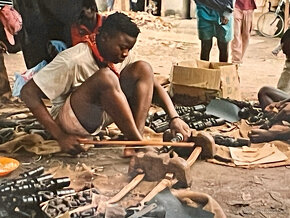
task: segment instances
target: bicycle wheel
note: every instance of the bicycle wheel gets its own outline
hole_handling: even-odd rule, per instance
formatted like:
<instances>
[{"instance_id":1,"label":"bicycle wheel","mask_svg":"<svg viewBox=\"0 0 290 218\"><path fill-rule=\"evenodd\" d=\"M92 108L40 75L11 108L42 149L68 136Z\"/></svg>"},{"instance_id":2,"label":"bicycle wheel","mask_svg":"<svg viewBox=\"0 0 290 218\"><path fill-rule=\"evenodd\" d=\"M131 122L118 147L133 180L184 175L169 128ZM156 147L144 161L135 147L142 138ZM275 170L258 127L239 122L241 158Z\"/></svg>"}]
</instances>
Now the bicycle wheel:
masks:
<instances>
[{"instance_id":1,"label":"bicycle wheel","mask_svg":"<svg viewBox=\"0 0 290 218\"><path fill-rule=\"evenodd\" d=\"M276 37L280 35L283 31L284 27L284 21L282 17L274 12L268 12L263 14L258 18L257 25L258 30L260 33L261 34L266 37Z\"/></svg>"}]
</instances>

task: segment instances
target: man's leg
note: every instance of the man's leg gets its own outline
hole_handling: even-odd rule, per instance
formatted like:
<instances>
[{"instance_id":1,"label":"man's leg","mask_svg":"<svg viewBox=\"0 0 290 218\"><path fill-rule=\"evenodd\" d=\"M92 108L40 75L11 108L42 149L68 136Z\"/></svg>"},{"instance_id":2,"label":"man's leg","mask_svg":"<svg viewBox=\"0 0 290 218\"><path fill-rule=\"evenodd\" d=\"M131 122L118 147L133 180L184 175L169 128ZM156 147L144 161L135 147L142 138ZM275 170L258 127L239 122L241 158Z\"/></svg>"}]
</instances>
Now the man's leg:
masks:
<instances>
[{"instance_id":1,"label":"man's leg","mask_svg":"<svg viewBox=\"0 0 290 218\"><path fill-rule=\"evenodd\" d=\"M218 40L217 42L219 50L219 61L222 62L228 62L228 42L222 42Z\"/></svg>"},{"instance_id":2,"label":"man's leg","mask_svg":"<svg viewBox=\"0 0 290 218\"><path fill-rule=\"evenodd\" d=\"M210 53L212 46L212 39L208 40L201 40L201 50L200 59L203 60L209 61Z\"/></svg>"},{"instance_id":3,"label":"man's leg","mask_svg":"<svg viewBox=\"0 0 290 218\"><path fill-rule=\"evenodd\" d=\"M250 37L252 29L253 11L254 10L245 10L247 11L243 11L243 20L242 33L241 31L242 37L242 59L244 55L247 48L249 44Z\"/></svg>"},{"instance_id":4,"label":"man's leg","mask_svg":"<svg viewBox=\"0 0 290 218\"><path fill-rule=\"evenodd\" d=\"M121 87L126 96L132 111L135 122L138 129L142 135L144 130L145 125L145 121L147 117L149 109L151 105L153 94L153 84L154 82L153 71L151 67L148 63L142 61L138 61L128 66L122 70L120 79Z\"/></svg>"},{"instance_id":5,"label":"man's leg","mask_svg":"<svg viewBox=\"0 0 290 218\"><path fill-rule=\"evenodd\" d=\"M258 93L258 99L262 108L264 109L266 106L274 102L278 102L283 100L290 97L289 96L287 93L286 93L280 90L273 87L265 86L261 88Z\"/></svg>"},{"instance_id":6,"label":"man's leg","mask_svg":"<svg viewBox=\"0 0 290 218\"><path fill-rule=\"evenodd\" d=\"M71 106L76 116L84 128L91 133L101 125L101 108L107 112L126 137L130 140L142 140L142 132L144 127L147 114L151 101L153 89L153 73L151 67L144 62L136 62L123 70L121 74L122 88L119 80L114 73L106 68L101 69L84 82L79 88L74 91L71 97ZM128 100L125 94L127 94L127 89L132 95ZM135 104L137 105L130 105L129 103ZM144 122L142 127L143 120Z\"/></svg>"},{"instance_id":7,"label":"man's leg","mask_svg":"<svg viewBox=\"0 0 290 218\"><path fill-rule=\"evenodd\" d=\"M234 37L231 43L232 55L232 62L235 63L240 63L242 60L242 53L243 49L242 40L242 29L243 15L242 10L235 8L234 11Z\"/></svg>"}]
</instances>

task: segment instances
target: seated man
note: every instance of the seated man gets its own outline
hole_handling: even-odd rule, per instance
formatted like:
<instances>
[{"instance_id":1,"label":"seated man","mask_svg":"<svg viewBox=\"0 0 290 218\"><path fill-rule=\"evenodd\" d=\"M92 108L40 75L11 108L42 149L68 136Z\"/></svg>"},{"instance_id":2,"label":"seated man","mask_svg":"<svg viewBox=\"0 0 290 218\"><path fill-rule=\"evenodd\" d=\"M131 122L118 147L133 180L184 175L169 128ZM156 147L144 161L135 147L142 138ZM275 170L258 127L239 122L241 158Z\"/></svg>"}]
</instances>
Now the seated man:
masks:
<instances>
[{"instance_id":1,"label":"seated man","mask_svg":"<svg viewBox=\"0 0 290 218\"><path fill-rule=\"evenodd\" d=\"M277 89L269 86L262 87L259 91L258 95L258 99L263 110L270 111L274 109L278 110L278 113L275 117L275 124L269 130L259 129L255 129L250 132L249 136L252 142L266 142L274 140L290 140L290 128L282 123L283 120L290 122L289 112L290 114L290 88L289 84L290 80L290 76L289 72L290 66L290 28L284 34L281 40L281 47L283 52L286 56L285 66L282 73L277 86Z\"/></svg>"},{"instance_id":2,"label":"seated man","mask_svg":"<svg viewBox=\"0 0 290 218\"><path fill-rule=\"evenodd\" d=\"M171 120L170 128L174 133L179 132L183 134L185 139L190 136L190 130L187 124L180 119L171 100L166 92L155 80L151 66L143 61L133 62L129 52L135 44L140 31L135 23L126 15L117 12L109 16L104 22L98 33L94 42L81 43L58 54L55 59L46 66L25 85L21 92L21 97L33 114L44 126L58 142L63 151L74 155L84 150L80 144L79 139L98 132L109 123L111 119L113 120L128 140L142 140L142 136L148 111L150 107L152 98L154 92L159 95ZM42 100L46 96L54 104L50 115Z\"/></svg>"}]
</instances>

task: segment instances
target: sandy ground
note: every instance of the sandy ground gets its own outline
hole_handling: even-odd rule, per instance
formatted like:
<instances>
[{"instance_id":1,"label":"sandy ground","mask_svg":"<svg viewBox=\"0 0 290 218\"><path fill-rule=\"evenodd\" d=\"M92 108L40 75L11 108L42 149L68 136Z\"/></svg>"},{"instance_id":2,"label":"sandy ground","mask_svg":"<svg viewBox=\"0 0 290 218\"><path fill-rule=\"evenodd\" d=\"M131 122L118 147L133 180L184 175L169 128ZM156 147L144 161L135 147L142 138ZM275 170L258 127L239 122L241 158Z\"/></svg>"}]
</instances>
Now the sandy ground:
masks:
<instances>
[{"instance_id":1,"label":"sandy ground","mask_svg":"<svg viewBox=\"0 0 290 218\"><path fill-rule=\"evenodd\" d=\"M267 217L283 218L290 217L290 168L286 167L282 167L266 169L258 169L248 170L222 166L209 163L199 160L193 165L192 170L193 183L191 189L195 191L204 192L211 195L221 205L228 217L232 218L237 217ZM173 62L177 62L183 60L192 60L199 57L200 43L197 37L196 24L196 20L171 20L175 27L169 32L154 30L143 29L136 46L136 51L139 57L148 61L152 64L154 71L159 74L168 76ZM248 50L244 58L244 62L239 68L242 95L242 99L257 100L257 91L264 85L276 86L279 77L283 67L284 61L284 56L280 54L278 57L272 56L271 51L278 43L280 39L272 39L259 36L253 33ZM120 158L118 151L115 155L101 152L95 153L89 158L60 158L56 156L48 156L44 157L37 163L27 166L21 166L18 170L23 170L38 165L50 166L49 164L57 165L59 163L73 167L78 163L86 162L95 166L105 166L105 170L100 177L96 176L96 181L93 183L100 189L111 189L112 192L117 192L111 187L120 187L123 183L116 178L126 174L129 160ZM16 54L5 55L5 62L12 82L14 72L21 72L25 70L25 65L21 53ZM13 156L25 162L30 162L35 158L35 155L19 153ZM218 61L218 51L215 43L212 52L211 61ZM101 186L106 183L112 185L105 188ZM13 176L17 175L17 171L11 175Z\"/></svg>"}]
</instances>

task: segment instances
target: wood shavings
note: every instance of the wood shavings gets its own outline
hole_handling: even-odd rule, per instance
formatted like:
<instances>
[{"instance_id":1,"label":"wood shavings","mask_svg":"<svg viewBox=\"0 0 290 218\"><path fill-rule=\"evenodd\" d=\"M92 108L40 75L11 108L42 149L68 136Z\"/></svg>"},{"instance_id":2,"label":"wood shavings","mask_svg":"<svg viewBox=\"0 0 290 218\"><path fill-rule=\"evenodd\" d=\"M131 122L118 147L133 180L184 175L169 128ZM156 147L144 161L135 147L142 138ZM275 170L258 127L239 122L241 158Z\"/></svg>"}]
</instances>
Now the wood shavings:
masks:
<instances>
[{"instance_id":1,"label":"wood shavings","mask_svg":"<svg viewBox=\"0 0 290 218\"><path fill-rule=\"evenodd\" d=\"M147 29L158 30L164 31L168 31L172 29L173 25L169 22L164 21L161 17L154 16L146 12L138 12L136 13L130 13L129 15L138 26L139 27L143 27Z\"/></svg>"}]
</instances>

